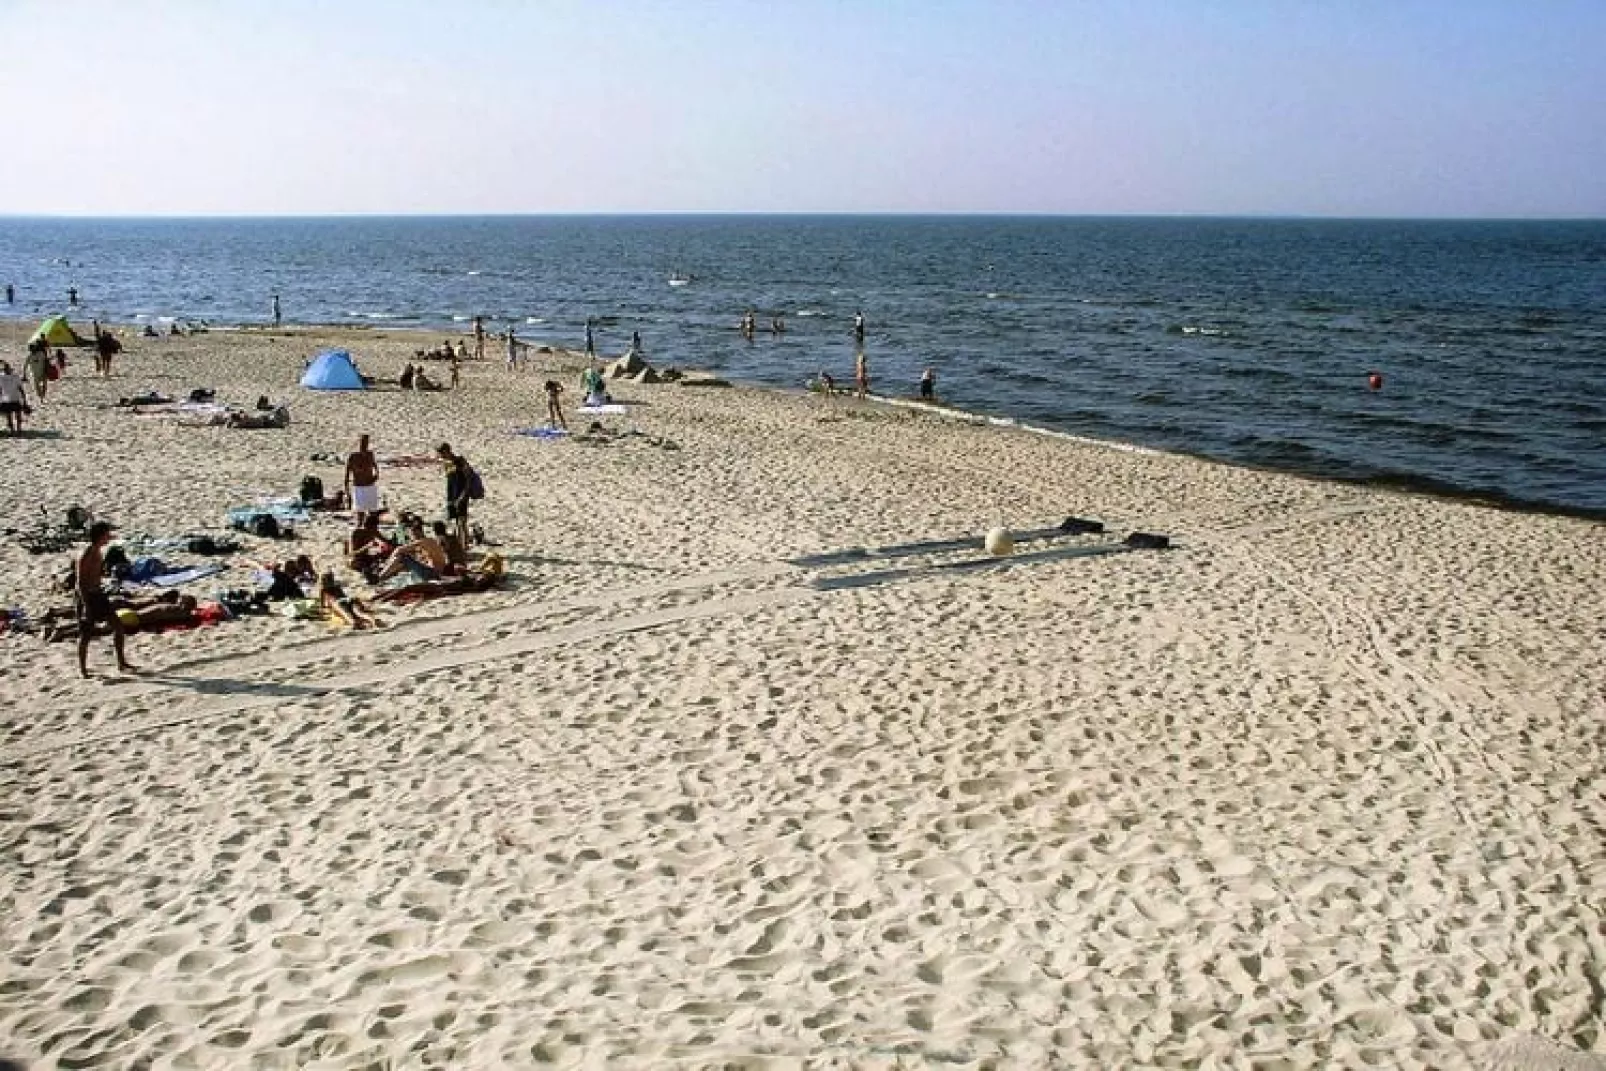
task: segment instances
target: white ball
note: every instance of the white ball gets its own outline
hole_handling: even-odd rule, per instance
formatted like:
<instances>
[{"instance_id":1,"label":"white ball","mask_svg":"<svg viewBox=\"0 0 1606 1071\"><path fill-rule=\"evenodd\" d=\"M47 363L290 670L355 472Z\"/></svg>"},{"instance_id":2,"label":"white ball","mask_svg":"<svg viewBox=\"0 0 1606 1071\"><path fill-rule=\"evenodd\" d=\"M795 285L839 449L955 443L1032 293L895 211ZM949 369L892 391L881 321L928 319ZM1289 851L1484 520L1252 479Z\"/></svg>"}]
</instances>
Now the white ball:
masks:
<instances>
[{"instance_id":1,"label":"white ball","mask_svg":"<svg viewBox=\"0 0 1606 1071\"><path fill-rule=\"evenodd\" d=\"M987 531L984 537L984 547L988 554L1000 557L1011 555L1014 548L1014 540L1012 535L1006 528L996 527Z\"/></svg>"}]
</instances>

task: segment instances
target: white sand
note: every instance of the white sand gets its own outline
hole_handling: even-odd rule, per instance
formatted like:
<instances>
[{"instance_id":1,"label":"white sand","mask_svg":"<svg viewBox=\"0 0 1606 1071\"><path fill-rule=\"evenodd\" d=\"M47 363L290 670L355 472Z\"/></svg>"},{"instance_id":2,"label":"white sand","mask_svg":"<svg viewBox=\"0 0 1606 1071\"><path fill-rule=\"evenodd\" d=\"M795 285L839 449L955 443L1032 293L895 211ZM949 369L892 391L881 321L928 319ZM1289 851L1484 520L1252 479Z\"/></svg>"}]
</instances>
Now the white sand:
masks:
<instances>
[{"instance_id":1,"label":"white sand","mask_svg":"<svg viewBox=\"0 0 1606 1071\"><path fill-rule=\"evenodd\" d=\"M111 381L90 381L84 356L35 420L59 437L1 441L0 524L77 504L152 535L219 523L224 508L340 468L307 460L370 431L381 454L422 452L450 439L482 470L491 492L479 518L510 560L506 589L384 613L385 630L357 635L275 617L129 641L144 679L78 681L70 645L1 638L8 705L0 721L0 1052L35 1067L1261 1067L1599 1067L1606 1052L1606 546L1600 526L1107 449L868 405L742 390L624 385L632 413L603 422L647 434L596 447L507 435L540 415L539 374L470 363L459 394L311 394L289 386L315 339L286 331L134 342ZM1178 550L1038 561L941 571L975 551L800 569L782 560L799 554L1055 524L1069 513L1174 536ZM288 398L295 422L284 432L186 428L96 407L148 387L179 394L199 385L236 402ZM65 556L35 557L0 539L0 594L37 613ZM438 470L386 470L391 505L438 511ZM414 338L347 334L367 370L394 376ZM330 565L341 524L319 520L301 543ZM833 591L812 581L886 570L908 574ZM110 645L98 641L91 666L109 678Z\"/></svg>"}]
</instances>

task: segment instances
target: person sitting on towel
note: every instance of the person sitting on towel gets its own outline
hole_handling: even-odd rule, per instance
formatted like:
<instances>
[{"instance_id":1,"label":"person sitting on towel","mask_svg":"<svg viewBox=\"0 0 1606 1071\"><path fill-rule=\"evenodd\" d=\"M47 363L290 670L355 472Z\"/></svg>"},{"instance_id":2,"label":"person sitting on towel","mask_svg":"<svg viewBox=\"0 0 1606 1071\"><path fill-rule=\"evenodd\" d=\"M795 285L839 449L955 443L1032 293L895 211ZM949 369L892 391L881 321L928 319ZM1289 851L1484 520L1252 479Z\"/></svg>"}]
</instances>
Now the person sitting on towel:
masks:
<instances>
[{"instance_id":1,"label":"person sitting on towel","mask_svg":"<svg viewBox=\"0 0 1606 1071\"><path fill-rule=\"evenodd\" d=\"M413 388L415 373L414 367L411 363L407 363L404 368L398 380L399 386L405 390L409 390Z\"/></svg>"},{"instance_id":2,"label":"person sitting on towel","mask_svg":"<svg viewBox=\"0 0 1606 1071\"><path fill-rule=\"evenodd\" d=\"M443 521L434 521L432 528L434 536L444 549L448 563L448 573L458 574L466 570L468 563L467 550L454 532L450 532Z\"/></svg>"},{"instance_id":3,"label":"person sitting on towel","mask_svg":"<svg viewBox=\"0 0 1606 1071\"><path fill-rule=\"evenodd\" d=\"M319 579L315 596L318 605L331 619L340 621L355 629L369 629L378 627L378 622L369 609L358 600L348 596L333 574L327 571Z\"/></svg>"},{"instance_id":4,"label":"person sitting on towel","mask_svg":"<svg viewBox=\"0 0 1606 1071\"><path fill-rule=\"evenodd\" d=\"M378 580L383 581L404 571L419 580L435 580L444 575L449 563L445 550L440 541L425 533L422 524L414 520L409 529L410 541L395 550L379 574Z\"/></svg>"}]
</instances>

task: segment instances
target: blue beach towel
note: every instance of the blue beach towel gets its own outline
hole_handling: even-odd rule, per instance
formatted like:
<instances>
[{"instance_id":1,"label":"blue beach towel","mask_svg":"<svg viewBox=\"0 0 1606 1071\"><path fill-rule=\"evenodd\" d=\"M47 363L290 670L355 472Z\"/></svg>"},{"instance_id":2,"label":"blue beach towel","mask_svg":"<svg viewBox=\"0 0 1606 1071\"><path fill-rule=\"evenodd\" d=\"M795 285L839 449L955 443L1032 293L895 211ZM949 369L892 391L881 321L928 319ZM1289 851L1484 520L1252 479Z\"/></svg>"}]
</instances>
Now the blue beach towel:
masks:
<instances>
[{"instance_id":1,"label":"blue beach towel","mask_svg":"<svg viewBox=\"0 0 1606 1071\"><path fill-rule=\"evenodd\" d=\"M543 439L557 439L569 435L566 429L558 428L538 427L532 428L515 429L514 434L519 436Z\"/></svg>"}]
</instances>

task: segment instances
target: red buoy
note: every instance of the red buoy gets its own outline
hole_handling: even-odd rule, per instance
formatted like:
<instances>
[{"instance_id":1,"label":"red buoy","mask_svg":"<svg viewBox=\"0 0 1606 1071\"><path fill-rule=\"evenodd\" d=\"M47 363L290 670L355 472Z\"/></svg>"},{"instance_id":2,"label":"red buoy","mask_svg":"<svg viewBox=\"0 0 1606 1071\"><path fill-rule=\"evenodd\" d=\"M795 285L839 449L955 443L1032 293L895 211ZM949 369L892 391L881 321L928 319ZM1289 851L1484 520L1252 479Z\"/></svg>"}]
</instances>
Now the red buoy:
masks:
<instances>
[{"instance_id":1,"label":"red buoy","mask_svg":"<svg viewBox=\"0 0 1606 1071\"><path fill-rule=\"evenodd\" d=\"M1373 372L1368 374L1368 385L1370 389L1375 391L1383 389L1383 377L1381 373Z\"/></svg>"}]
</instances>

